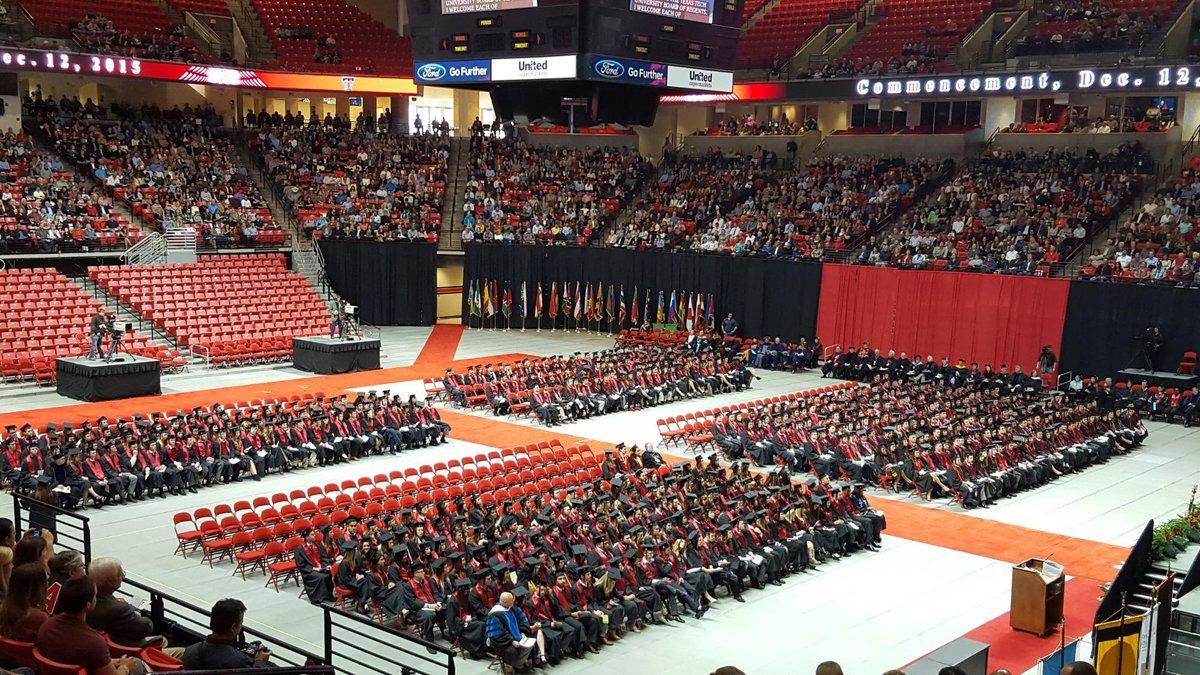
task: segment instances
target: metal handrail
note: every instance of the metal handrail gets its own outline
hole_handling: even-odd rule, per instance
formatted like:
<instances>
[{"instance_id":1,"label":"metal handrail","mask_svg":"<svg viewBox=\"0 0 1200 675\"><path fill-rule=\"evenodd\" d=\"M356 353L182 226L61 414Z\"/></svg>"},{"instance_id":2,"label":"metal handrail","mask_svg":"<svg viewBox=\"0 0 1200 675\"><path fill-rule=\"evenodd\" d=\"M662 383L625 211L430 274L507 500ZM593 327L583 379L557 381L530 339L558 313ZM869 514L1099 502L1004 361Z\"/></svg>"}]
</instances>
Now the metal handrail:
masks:
<instances>
[{"instance_id":1,"label":"metal handrail","mask_svg":"<svg viewBox=\"0 0 1200 675\"><path fill-rule=\"evenodd\" d=\"M328 603L322 606L324 612L325 662L334 666L339 672L355 675L456 675L455 651L353 613L347 612ZM339 647L348 647L352 652L341 651ZM349 633L348 637L341 637L342 632Z\"/></svg>"},{"instance_id":2,"label":"metal handrail","mask_svg":"<svg viewBox=\"0 0 1200 675\"><path fill-rule=\"evenodd\" d=\"M12 496L14 528L16 532L24 532L26 520L30 527L45 528L53 534L56 542L70 541L79 544L86 562L90 562L92 554L90 519L86 516L64 509L56 505L40 501L32 496L13 492ZM27 518L22 518L23 513L27 514ZM47 519L47 514L54 517ZM34 522L46 518L41 522Z\"/></svg>"},{"instance_id":3,"label":"metal handrail","mask_svg":"<svg viewBox=\"0 0 1200 675\"><path fill-rule=\"evenodd\" d=\"M126 577L117 593L136 600L136 594L127 592L124 587L134 588L149 596L149 615L158 631L168 627L176 627L202 637L208 634L210 611L142 582ZM291 667L302 667L315 664L320 665L330 663L325 657L282 640L278 636L243 626L243 634L261 641L273 651L273 660Z\"/></svg>"}]
</instances>

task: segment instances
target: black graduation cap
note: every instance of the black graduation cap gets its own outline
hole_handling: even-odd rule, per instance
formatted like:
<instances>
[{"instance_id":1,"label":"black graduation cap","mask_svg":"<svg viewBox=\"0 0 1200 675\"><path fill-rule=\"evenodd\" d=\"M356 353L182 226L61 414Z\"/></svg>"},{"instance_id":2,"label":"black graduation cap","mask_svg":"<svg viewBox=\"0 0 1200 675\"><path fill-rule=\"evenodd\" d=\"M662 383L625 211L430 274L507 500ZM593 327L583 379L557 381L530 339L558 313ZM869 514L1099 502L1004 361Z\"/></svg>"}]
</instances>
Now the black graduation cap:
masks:
<instances>
[{"instance_id":1,"label":"black graduation cap","mask_svg":"<svg viewBox=\"0 0 1200 675\"><path fill-rule=\"evenodd\" d=\"M395 555L399 555L407 551L407 547L402 544L396 544L391 547L391 552Z\"/></svg>"},{"instance_id":2,"label":"black graduation cap","mask_svg":"<svg viewBox=\"0 0 1200 675\"><path fill-rule=\"evenodd\" d=\"M461 590L469 588L472 584L471 580L466 578L459 578L454 580L453 585L455 588Z\"/></svg>"},{"instance_id":3,"label":"black graduation cap","mask_svg":"<svg viewBox=\"0 0 1200 675\"><path fill-rule=\"evenodd\" d=\"M622 576L622 572L618 569L614 567L608 567L605 573L608 578L615 581L620 580Z\"/></svg>"},{"instance_id":4,"label":"black graduation cap","mask_svg":"<svg viewBox=\"0 0 1200 675\"><path fill-rule=\"evenodd\" d=\"M495 542L497 547L507 547L513 544L513 537L505 537Z\"/></svg>"},{"instance_id":5,"label":"black graduation cap","mask_svg":"<svg viewBox=\"0 0 1200 675\"><path fill-rule=\"evenodd\" d=\"M580 545L571 545L571 554L574 556L579 556L586 555L587 551L587 547Z\"/></svg>"},{"instance_id":6,"label":"black graduation cap","mask_svg":"<svg viewBox=\"0 0 1200 675\"><path fill-rule=\"evenodd\" d=\"M58 426L54 423L47 423L46 428L46 429L48 433L52 433L58 429Z\"/></svg>"},{"instance_id":7,"label":"black graduation cap","mask_svg":"<svg viewBox=\"0 0 1200 675\"><path fill-rule=\"evenodd\" d=\"M698 530L690 530L687 536L687 541L695 541L699 536Z\"/></svg>"},{"instance_id":8,"label":"black graduation cap","mask_svg":"<svg viewBox=\"0 0 1200 675\"><path fill-rule=\"evenodd\" d=\"M530 595L528 587L522 584L514 588L511 592L513 593L514 597L519 599Z\"/></svg>"},{"instance_id":9,"label":"black graduation cap","mask_svg":"<svg viewBox=\"0 0 1200 675\"><path fill-rule=\"evenodd\" d=\"M431 567L435 572L441 569L446 563L446 558L438 558L432 561Z\"/></svg>"},{"instance_id":10,"label":"black graduation cap","mask_svg":"<svg viewBox=\"0 0 1200 675\"><path fill-rule=\"evenodd\" d=\"M636 536L641 533L643 529L641 525L635 525L627 530L628 534L633 535L631 536Z\"/></svg>"},{"instance_id":11,"label":"black graduation cap","mask_svg":"<svg viewBox=\"0 0 1200 675\"><path fill-rule=\"evenodd\" d=\"M51 476L43 474L38 477L36 483L40 486L48 486L53 484L53 479Z\"/></svg>"},{"instance_id":12,"label":"black graduation cap","mask_svg":"<svg viewBox=\"0 0 1200 675\"><path fill-rule=\"evenodd\" d=\"M492 566L491 571L497 574L501 574L513 568L508 562L499 562L501 563Z\"/></svg>"},{"instance_id":13,"label":"black graduation cap","mask_svg":"<svg viewBox=\"0 0 1200 675\"><path fill-rule=\"evenodd\" d=\"M619 489L623 484L624 480L622 476L615 476L609 481L613 488Z\"/></svg>"},{"instance_id":14,"label":"black graduation cap","mask_svg":"<svg viewBox=\"0 0 1200 675\"><path fill-rule=\"evenodd\" d=\"M637 553L636 554L636 549L632 548L628 548L623 555L626 560L630 560L636 557Z\"/></svg>"},{"instance_id":15,"label":"black graduation cap","mask_svg":"<svg viewBox=\"0 0 1200 675\"><path fill-rule=\"evenodd\" d=\"M339 545L339 549L343 552L348 552L354 550L358 545L355 540L344 540Z\"/></svg>"},{"instance_id":16,"label":"black graduation cap","mask_svg":"<svg viewBox=\"0 0 1200 675\"><path fill-rule=\"evenodd\" d=\"M394 536L392 532L387 530L383 530L378 532L376 536L380 544L385 544L393 539Z\"/></svg>"},{"instance_id":17,"label":"black graduation cap","mask_svg":"<svg viewBox=\"0 0 1200 675\"><path fill-rule=\"evenodd\" d=\"M540 558L534 557L527 557L522 559L526 566L535 566L541 563Z\"/></svg>"},{"instance_id":18,"label":"black graduation cap","mask_svg":"<svg viewBox=\"0 0 1200 675\"><path fill-rule=\"evenodd\" d=\"M16 425L7 425L5 428L7 432L12 433L18 430Z\"/></svg>"},{"instance_id":19,"label":"black graduation cap","mask_svg":"<svg viewBox=\"0 0 1200 675\"><path fill-rule=\"evenodd\" d=\"M814 505L819 505L825 501L826 501L826 497L818 494L811 495L811 500Z\"/></svg>"},{"instance_id":20,"label":"black graduation cap","mask_svg":"<svg viewBox=\"0 0 1200 675\"><path fill-rule=\"evenodd\" d=\"M729 523L723 523L717 527L717 531L723 533L729 531L733 526Z\"/></svg>"}]
</instances>

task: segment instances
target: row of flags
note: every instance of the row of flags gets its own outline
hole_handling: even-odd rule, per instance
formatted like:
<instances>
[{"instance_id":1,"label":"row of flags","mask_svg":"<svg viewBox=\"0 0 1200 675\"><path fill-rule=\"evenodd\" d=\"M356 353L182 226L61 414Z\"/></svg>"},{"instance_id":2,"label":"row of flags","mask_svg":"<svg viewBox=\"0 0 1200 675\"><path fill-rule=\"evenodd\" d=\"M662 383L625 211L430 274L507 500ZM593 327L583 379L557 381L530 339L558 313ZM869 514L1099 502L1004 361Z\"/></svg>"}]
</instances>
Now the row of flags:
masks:
<instances>
[{"instance_id":1,"label":"row of flags","mask_svg":"<svg viewBox=\"0 0 1200 675\"><path fill-rule=\"evenodd\" d=\"M651 314L652 292L634 287L631 302L627 304L625 286L608 285L579 282L550 282L547 291L540 281L533 290L531 306L526 282L521 282L518 295L514 297L512 283L485 279L471 281L466 292L469 315L484 318L492 318L498 315L511 322L514 312L519 319L549 317L552 321L561 316L578 322L604 322L638 326L645 318L656 324L676 325L680 329L690 330L704 326L713 327L714 295L689 291L658 291L653 315Z\"/></svg>"}]
</instances>

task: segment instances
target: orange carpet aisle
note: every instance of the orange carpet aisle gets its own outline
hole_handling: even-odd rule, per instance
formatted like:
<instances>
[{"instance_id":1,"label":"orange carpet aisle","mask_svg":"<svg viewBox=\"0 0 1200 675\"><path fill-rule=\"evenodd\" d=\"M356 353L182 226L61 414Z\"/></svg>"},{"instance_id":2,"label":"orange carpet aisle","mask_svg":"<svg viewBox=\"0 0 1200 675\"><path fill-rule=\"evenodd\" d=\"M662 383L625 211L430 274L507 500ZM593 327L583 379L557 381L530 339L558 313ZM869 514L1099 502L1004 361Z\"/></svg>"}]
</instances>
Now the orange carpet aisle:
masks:
<instances>
[{"instance_id":1,"label":"orange carpet aisle","mask_svg":"<svg viewBox=\"0 0 1200 675\"><path fill-rule=\"evenodd\" d=\"M439 364L444 364L453 362L464 331L463 325L445 324L436 324L433 329L422 350L416 360L416 365Z\"/></svg>"}]
</instances>

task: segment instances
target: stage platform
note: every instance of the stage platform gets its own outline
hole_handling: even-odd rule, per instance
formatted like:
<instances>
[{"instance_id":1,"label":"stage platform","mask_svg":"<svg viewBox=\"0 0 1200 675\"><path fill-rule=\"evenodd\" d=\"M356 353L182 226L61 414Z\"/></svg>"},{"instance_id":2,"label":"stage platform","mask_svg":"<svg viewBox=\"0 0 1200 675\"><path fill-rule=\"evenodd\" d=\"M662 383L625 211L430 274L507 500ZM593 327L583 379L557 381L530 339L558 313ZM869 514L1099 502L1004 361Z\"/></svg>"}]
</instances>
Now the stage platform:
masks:
<instances>
[{"instance_id":1,"label":"stage platform","mask_svg":"<svg viewBox=\"0 0 1200 675\"><path fill-rule=\"evenodd\" d=\"M335 374L380 369L380 339L342 339L319 336L317 337L293 337L293 366L298 369L319 374Z\"/></svg>"},{"instance_id":2,"label":"stage platform","mask_svg":"<svg viewBox=\"0 0 1200 675\"><path fill-rule=\"evenodd\" d=\"M1153 386L1172 387L1178 389L1186 389L1195 387L1200 381L1200 376L1194 375L1183 375L1166 371L1152 371L1133 368L1118 371L1118 377L1136 384L1140 383L1144 380Z\"/></svg>"},{"instance_id":3,"label":"stage platform","mask_svg":"<svg viewBox=\"0 0 1200 675\"><path fill-rule=\"evenodd\" d=\"M161 394L161 365L158 360L127 354L119 354L119 361L107 362L99 360L89 360L84 357L58 358L56 364L57 393L62 396L89 402L120 399Z\"/></svg>"}]
</instances>

